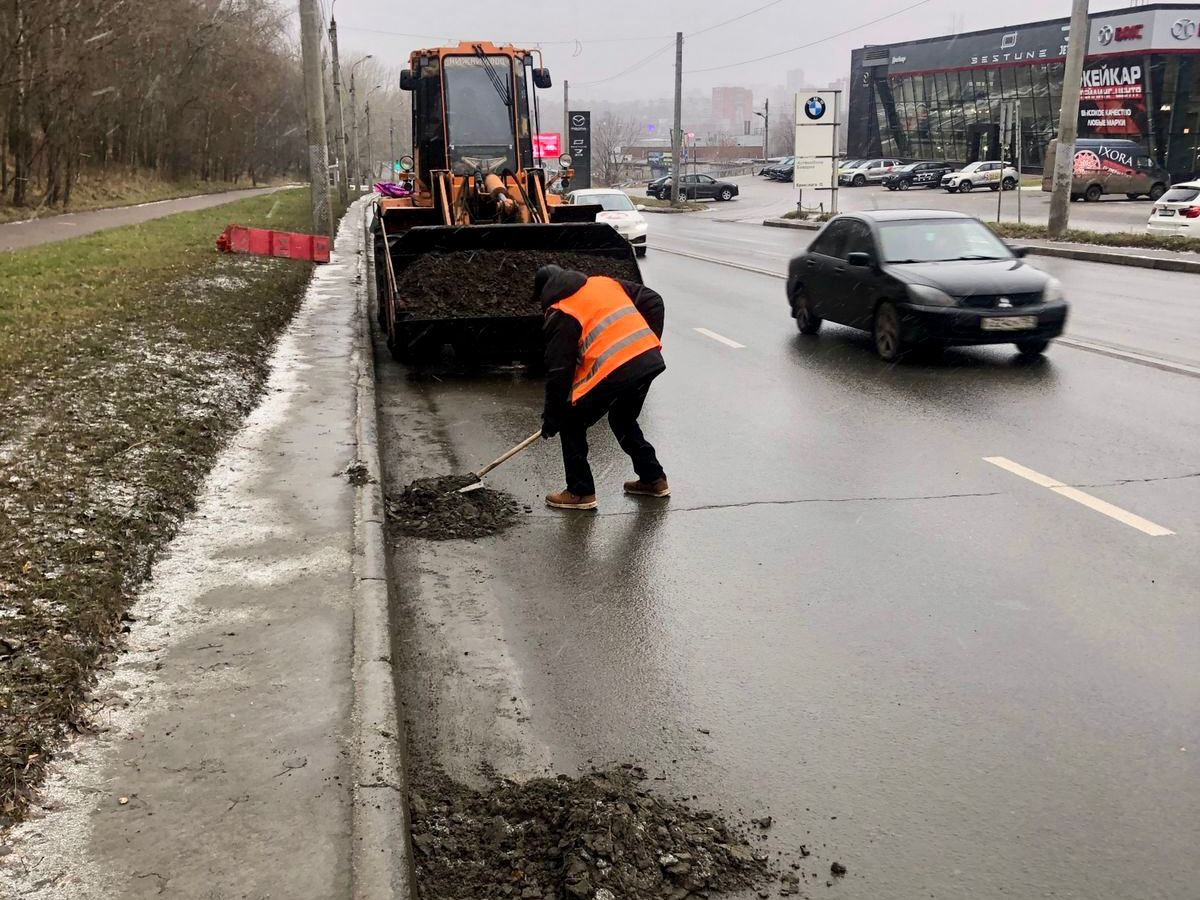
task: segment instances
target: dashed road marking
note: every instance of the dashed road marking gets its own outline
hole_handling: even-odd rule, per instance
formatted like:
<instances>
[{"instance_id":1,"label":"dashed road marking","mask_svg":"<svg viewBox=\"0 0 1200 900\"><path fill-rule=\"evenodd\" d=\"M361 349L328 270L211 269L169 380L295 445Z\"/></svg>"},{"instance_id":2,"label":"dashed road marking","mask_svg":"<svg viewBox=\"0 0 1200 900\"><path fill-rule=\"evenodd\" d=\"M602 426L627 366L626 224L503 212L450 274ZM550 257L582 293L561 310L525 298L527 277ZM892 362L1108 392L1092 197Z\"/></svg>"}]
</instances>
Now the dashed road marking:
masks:
<instances>
[{"instance_id":1,"label":"dashed road marking","mask_svg":"<svg viewBox=\"0 0 1200 900\"><path fill-rule=\"evenodd\" d=\"M1151 536L1167 536L1176 533L1137 515L1026 467L1003 457L984 457L985 461L1078 503Z\"/></svg>"},{"instance_id":2,"label":"dashed road marking","mask_svg":"<svg viewBox=\"0 0 1200 900\"><path fill-rule=\"evenodd\" d=\"M693 329L699 333L728 346L735 349L743 349L744 345L730 339L703 327L697 327Z\"/></svg>"}]
</instances>

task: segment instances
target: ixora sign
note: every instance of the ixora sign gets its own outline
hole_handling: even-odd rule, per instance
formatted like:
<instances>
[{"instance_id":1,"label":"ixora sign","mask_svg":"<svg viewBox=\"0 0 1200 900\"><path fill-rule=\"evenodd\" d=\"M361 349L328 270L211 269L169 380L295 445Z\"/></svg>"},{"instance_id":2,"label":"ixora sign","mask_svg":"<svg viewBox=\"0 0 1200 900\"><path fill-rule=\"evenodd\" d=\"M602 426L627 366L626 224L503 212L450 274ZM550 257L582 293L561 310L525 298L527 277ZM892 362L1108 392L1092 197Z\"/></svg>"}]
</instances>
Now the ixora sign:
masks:
<instances>
[{"instance_id":1,"label":"ixora sign","mask_svg":"<svg viewBox=\"0 0 1200 900\"><path fill-rule=\"evenodd\" d=\"M814 91L802 91L796 95L795 123L795 152L794 185L802 190L836 190L836 166L837 130L840 123L840 91Z\"/></svg>"}]
</instances>

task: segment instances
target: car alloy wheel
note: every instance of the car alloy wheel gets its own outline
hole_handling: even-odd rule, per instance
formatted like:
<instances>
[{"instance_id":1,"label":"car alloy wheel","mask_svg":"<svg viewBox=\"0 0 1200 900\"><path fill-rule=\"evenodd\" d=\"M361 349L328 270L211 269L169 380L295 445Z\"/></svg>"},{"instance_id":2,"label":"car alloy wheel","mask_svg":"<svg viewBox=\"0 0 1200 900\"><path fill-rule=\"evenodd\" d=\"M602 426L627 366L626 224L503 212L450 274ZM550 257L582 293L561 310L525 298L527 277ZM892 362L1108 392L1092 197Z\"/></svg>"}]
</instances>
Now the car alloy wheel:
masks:
<instances>
[{"instance_id":1,"label":"car alloy wheel","mask_svg":"<svg viewBox=\"0 0 1200 900\"><path fill-rule=\"evenodd\" d=\"M724 188L720 193L720 199L723 201L729 201L733 198L733 194L730 188Z\"/></svg>"},{"instance_id":2,"label":"car alloy wheel","mask_svg":"<svg viewBox=\"0 0 1200 900\"><path fill-rule=\"evenodd\" d=\"M853 177L852 182L853 186L858 187L863 187L866 183L866 178L863 174L858 174Z\"/></svg>"},{"instance_id":3,"label":"car alloy wheel","mask_svg":"<svg viewBox=\"0 0 1200 900\"><path fill-rule=\"evenodd\" d=\"M1102 189L1099 185L1093 184L1086 189L1084 196L1086 201L1091 202L1096 202L1100 200L1103 193Z\"/></svg>"},{"instance_id":4,"label":"car alloy wheel","mask_svg":"<svg viewBox=\"0 0 1200 900\"><path fill-rule=\"evenodd\" d=\"M801 334L814 335L820 330L822 319L811 312L804 286L798 286L792 298L792 307L797 327Z\"/></svg>"},{"instance_id":5,"label":"car alloy wheel","mask_svg":"<svg viewBox=\"0 0 1200 900\"><path fill-rule=\"evenodd\" d=\"M1008 191L1015 189L1017 185L1016 180L1010 177L1011 178L1005 178L1002 183L1003 190Z\"/></svg>"},{"instance_id":6,"label":"car alloy wheel","mask_svg":"<svg viewBox=\"0 0 1200 900\"><path fill-rule=\"evenodd\" d=\"M906 191L910 189L911 183L906 179L901 179L897 186L900 191Z\"/></svg>"},{"instance_id":7,"label":"car alloy wheel","mask_svg":"<svg viewBox=\"0 0 1200 900\"><path fill-rule=\"evenodd\" d=\"M874 321L873 334L876 350L881 359L887 362L894 362L903 354L904 350L901 334L901 325L898 311L892 303L885 301L877 308Z\"/></svg>"},{"instance_id":8,"label":"car alloy wheel","mask_svg":"<svg viewBox=\"0 0 1200 900\"><path fill-rule=\"evenodd\" d=\"M1161 183L1157 183L1152 186L1148 196L1153 201L1158 201L1166 191L1166 186Z\"/></svg>"},{"instance_id":9,"label":"car alloy wheel","mask_svg":"<svg viewBox=\"0 0 1200 900\"><path fill-rule=\"evenodd\" d=\"M969 180L964 180L959 183L958 188L959 193L968 193L972 190L973 186L972 182Z\"/></svg>"}]
</instances>

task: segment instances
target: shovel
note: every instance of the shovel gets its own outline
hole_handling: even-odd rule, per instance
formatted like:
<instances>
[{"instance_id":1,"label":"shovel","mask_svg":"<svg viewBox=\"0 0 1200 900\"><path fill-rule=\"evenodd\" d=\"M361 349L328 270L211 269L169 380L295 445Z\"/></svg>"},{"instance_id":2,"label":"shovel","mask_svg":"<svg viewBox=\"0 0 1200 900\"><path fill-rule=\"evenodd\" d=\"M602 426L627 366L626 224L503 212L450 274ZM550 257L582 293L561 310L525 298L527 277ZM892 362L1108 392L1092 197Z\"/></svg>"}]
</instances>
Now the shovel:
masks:
<instances>
[{"instance_id":1,"label":"shovel","mask_svg":"<svg viewBox=\"0 0 1200 900\"><path fill-rule=\"evenodd\" d=\"M483 487L482 478L497 467L538 440L542 436L540 429L473 474L477 481L457 490L458 493L467 493Z\"/></svg>"}]
</instances>

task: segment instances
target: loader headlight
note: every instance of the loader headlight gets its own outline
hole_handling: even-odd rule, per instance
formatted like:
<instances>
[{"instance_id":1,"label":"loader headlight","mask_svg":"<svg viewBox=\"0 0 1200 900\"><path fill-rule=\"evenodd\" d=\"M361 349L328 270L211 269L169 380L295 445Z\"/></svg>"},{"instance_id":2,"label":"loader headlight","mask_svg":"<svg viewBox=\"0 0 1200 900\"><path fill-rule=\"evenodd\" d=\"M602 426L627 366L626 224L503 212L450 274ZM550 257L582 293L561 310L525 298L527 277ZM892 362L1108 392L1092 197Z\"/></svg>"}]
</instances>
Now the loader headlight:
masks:
<instances>
[{"instance_id":1,"label":"loader headlight","mask_svg":"<svg viewBox=\"0 0 1200 900\"><path fill-rule=\"evenodd\" d=\"M562 168L570 168L572 160L569 153L563 153L559 158L559 163Z\"/></svg>"}]
</instances>

